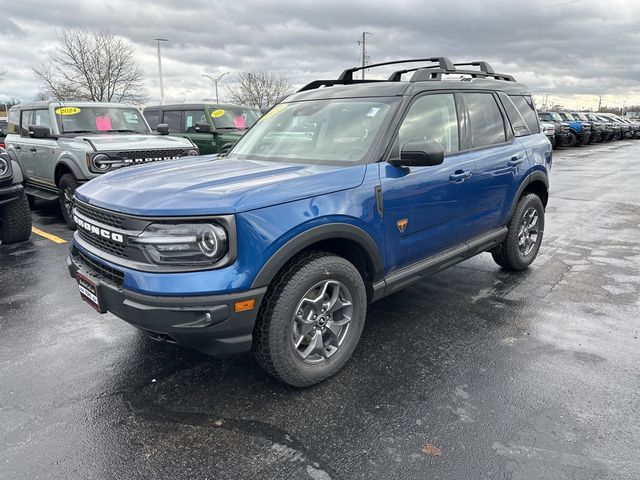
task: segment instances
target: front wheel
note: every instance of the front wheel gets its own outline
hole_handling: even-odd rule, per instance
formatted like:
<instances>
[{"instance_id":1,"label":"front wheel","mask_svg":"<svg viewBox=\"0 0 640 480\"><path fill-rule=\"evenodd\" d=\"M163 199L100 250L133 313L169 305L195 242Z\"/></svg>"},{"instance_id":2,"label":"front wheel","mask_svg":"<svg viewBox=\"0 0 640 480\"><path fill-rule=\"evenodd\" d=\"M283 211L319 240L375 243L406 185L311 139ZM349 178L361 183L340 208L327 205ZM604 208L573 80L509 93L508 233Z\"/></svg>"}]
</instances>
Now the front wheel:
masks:
<instances>
[{"instance_id":1,"label":"front wheel","mask_svg":"<svg viewBox=\"0 0 640 480\"><path fill-rule=\"evenodd\" d=\"M66 223L71 229L75 229L76 225L72 214L73 198L75 191L79 184L79 183L73 174L67 173L62 176L58 185L59 191L59 199L62 213Z\"/></svg>"},{"instance_id":2,"label":"front wheel","mask_svg":"<svg viewBox=\"0 0 640 480\"><path fill-rule=\"evenodd\" d=\"M29 240L32 227L31 214L26 196L23 192L17 199L0 207L0 242L5 244Z\"/></svg>"},{"instance_id":3,"label":"front wheel","mask_svg":"<svg viewBox=\"0 0 640 480\"><path fill-rule=\"evenodd\" d=\"M262 303L254 330L253 352L258 363L276 379L297 387L305 387L321 382L341 369L351 356L357 345L364 325L367 303L365 285L359 272L353 264L341 257L325 252L307 252L295 258L285 266L272 283Z\"/></svg>"},{"instance_id":4,"label":"front wheel","mask_svg":"<svg viewBox=\"0 0 640 480\"><path fill-rule=\"evenodd\" d=\"M494 260L497 264L507 270L517 271L526 269L533 262L537 255L542 241L544 228L544 207L539 197L534 194L526 194L518 202L508 225L508 232L507 236L501 245L491 252Z\"/></svg>"}]
</instances>

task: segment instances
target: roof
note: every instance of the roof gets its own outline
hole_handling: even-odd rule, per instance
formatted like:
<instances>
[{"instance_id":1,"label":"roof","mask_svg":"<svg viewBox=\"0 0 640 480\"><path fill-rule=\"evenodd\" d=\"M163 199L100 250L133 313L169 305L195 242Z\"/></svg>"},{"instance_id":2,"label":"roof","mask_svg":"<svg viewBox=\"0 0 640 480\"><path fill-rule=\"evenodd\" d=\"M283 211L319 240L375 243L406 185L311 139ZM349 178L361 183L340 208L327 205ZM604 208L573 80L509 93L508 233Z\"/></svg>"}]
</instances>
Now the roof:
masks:
<instances>
[{"instance_id":1,"label":"roof","mask_svg":"<svg viewBox=\"0 0 640 480\"><path fill-rule=\"evenodd\" d=\"M230 108L241 108L253 110L259 110L256 108L243 105L235 104L222 103L208 102L198 102L194 103L178 103L158 105L147 105L144 110L152 108L175 109L179 110L194 109L199 109L205 107Z\"/></svg>"},{"instance_id":2,"label":"roof","mask_svg":"<svg viewBox=\"0 0 640 480\"><path fill-rule=\"evenodd\" d=\"M13 106L11 109L39 109L48 108L52 106L56 107L61 106L66 106L89 107L93 106L112 107L127 107L131 109L132 105L124 103L110 102L99 102L77 101L68 101L62 102L55 100L51 100L47 101L40 101L27 103Z\"/></svg>"}]
</instances>

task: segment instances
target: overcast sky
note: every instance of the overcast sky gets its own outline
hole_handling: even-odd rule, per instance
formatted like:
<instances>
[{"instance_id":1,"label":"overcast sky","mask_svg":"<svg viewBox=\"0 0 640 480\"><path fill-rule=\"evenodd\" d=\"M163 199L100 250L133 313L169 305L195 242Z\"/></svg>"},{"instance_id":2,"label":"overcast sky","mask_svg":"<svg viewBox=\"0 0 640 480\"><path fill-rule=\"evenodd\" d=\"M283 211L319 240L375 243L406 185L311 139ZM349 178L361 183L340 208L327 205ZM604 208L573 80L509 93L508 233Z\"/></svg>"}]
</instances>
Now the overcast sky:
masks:
<instances>
[{"instance_id":1,"label":"overcast sky","mask_svg":"<svg viewBox=\"0 0 640 480\"><path fill-rule=\"evenodd\" d=\"M446 55L455 61L488 60L497 71L512 74L539 95L548 94L551 100L573 107L596 107L599 95L604 95L603 104L618 106L625 100L630 104L640 104L640 0L531 0L524 2L509 0L439 0L419 1L281 0L275 1L151 0L24 0L9 2L5 0L0 21L0 68L9 71L0 85L0 101L16 97L28 102L40 88L32 69L54 47L56 32L73 27L108 30L129 40L146 75L146 85L153 101L159 98L158 68L154 38L159 36L171 40L162 46L166 101L200 100L214 97L211 82L200 75L251 70L268 70L285 73L295 87L317 78L333 78L344 68L360 62L360 48L357 43L362 31L372 32L366 48L372 61ZM220 85L220 95L224 97L224 85L233 82L233 75L227 75Z\"/></svg>"}]
</instances>

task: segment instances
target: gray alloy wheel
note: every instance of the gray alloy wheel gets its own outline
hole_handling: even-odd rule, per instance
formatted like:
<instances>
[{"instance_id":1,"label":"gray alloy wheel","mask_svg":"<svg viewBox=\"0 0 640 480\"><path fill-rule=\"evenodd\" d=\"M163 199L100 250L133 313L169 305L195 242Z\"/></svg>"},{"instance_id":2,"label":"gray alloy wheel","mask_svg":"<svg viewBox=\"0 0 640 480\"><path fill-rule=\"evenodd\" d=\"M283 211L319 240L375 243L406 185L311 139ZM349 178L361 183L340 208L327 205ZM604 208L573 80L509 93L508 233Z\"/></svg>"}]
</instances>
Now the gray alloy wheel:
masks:
<instances>
[{"instance_id":1,"label":"gray alloy wheel","mask_svg":"<svg viewBox=\"0 0 640 480\"><path fill-rule=\"evenodd\" d=\"M306 363L315 364L324 362L338 351L348 333L353 312L352 294L344 284L336 280L323 280L309 289L298 303L293 319L292 332L292 341L296 354Z\"/></svg>"},{"instance_id":2,"label":"gray alloy wheel","mask_svg":"<svg viewBox=\"0 0 640 480\"><path fill-rule=\"evenodd\" d=\"M530 207L523 214L518 235L518 248L523 257L528 256L536 246L539 236L539 225L538 221L539 217L537 211L534 207Z\"/></svg>"}]
</instances>

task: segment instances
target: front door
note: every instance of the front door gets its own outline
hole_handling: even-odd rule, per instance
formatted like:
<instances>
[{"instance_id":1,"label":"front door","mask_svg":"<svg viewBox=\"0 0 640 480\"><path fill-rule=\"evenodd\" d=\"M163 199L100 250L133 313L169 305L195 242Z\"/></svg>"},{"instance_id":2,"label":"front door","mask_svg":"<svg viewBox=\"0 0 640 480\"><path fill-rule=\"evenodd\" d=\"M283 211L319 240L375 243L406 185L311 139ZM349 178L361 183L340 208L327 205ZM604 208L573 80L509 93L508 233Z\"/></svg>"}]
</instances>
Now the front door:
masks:
<instances>
[{"instance_id":1,"label":"front door","mask_svg":"<svg viewBox=\"0 0 640 480\"><path fill-rule=\"evenodd\" d=\"M203 108L198 110L188 110L184 112L184 128L185 136L192 140L194 144L198 147L200 154L210 154L219 152L217 146L214 142L214 134L210 132L200 132L196 127L196 123L206 123L212 126L212 122L208 120L206 112Z\"/></svg>"},{"instance_id":2,"label":"front door","mask_svg":"<svg viewBox=\"0 0 640 480\"><path fill-rule=\"evenodd\" d=\"M419 96L413 101L398 130L394 150L391 154L398 156L402 145L414 140L431 140L439 142L445 152L445 159L441 165L421 167L397 167L387 163L380 163L380 179L382 192L388 266L388 273L460 244L468 237L474 209L476 187L474 182L475 158L467 152L460 152L460 131L456 101L453 93L438 93Z\"/></svg>"}]
</instances>

